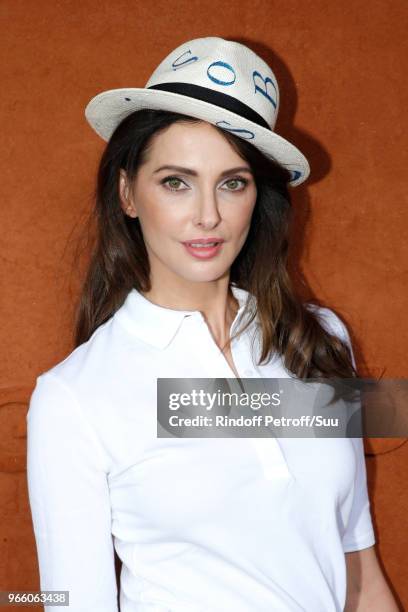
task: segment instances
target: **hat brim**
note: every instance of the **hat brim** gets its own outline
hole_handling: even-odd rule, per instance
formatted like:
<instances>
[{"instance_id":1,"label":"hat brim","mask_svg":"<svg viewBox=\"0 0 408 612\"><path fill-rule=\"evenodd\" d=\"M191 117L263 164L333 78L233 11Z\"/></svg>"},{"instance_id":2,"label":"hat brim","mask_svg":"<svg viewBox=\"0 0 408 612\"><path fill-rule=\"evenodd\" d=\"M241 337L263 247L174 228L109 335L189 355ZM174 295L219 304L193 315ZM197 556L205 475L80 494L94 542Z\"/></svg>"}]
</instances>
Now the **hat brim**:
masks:
<instances>
[{"instance_id":1,"label":"hat brim","mask_svg":"<svg viewBox=\"0 0 408 612\"><path fill-rule=\"evenodd\" d=\"M269 157L271 157L290 171L294 173L294 178L287 183L292 187L299 185L307 179L310 173L310 167L308 161L298 148L285 139L274 132L242 117L232 112L210 103L176 93L145 88L122 88L104 91L92 98L85 108L85 118L94 130L103 140L108 141L116 128L123 119L133 112L144 108L173 111L195 117L216 125L220 123L231 125L231 132L240 135L232 129L246 130L254 134L254 138L250 139L245 138Z\"/></svg>"}]
</instances>

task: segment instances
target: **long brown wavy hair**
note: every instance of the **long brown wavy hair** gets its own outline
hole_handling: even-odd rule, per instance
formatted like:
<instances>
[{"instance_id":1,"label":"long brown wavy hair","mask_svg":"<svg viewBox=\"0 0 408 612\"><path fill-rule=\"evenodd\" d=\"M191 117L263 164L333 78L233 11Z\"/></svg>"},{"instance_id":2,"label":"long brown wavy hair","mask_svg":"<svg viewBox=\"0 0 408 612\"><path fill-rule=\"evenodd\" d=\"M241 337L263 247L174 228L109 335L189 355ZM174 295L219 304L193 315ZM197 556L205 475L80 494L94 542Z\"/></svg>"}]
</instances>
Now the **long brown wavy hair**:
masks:
<instances>
[{"instance_id":1,"label":"long brown wavy hair","mask_svg":"<svg viewBox=\"0 0 408 612\"><path fill-rule=\"evenodd\" d=\"M287 269L289 234L292 210L288 184L291 173L271 158L266 156L249 142L215 126L237 152L251 166L257 186L257 197L246 242L230 268L230 283L249 292L255 298L242 315L240 321L247 317L246 325L240 327L234 337L243 332L258 313L261 336L261 353L258 364L265 363L276 350L281 355L285 367L300 379L333 377L350 378L357 376L347 344L324 328L317 317L297 295ZM124 169L130 181L134 180L139 166L145 161L151 137L177 121L196 122L201 120L183 114L161 110L141 109L127 116L116 128L106 146L100 160L94 196L95 206L91 212L90 221L96 224L95 240L75 315L75 347L87 341L98 327L109 319L123 303L132 287L144 293L150 290L149 260L139 220L125 214L120 206L119 187L120 168Z\"/></svg>"}]
</instances>

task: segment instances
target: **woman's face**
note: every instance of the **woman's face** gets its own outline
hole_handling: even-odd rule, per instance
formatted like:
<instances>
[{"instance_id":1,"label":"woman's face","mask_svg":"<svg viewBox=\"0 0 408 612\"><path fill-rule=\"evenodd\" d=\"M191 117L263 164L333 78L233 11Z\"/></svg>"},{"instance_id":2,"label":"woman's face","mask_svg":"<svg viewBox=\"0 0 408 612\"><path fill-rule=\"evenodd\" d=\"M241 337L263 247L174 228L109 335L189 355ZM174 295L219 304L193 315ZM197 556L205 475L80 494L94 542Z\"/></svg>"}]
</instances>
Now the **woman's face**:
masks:
<instances>
[{"instance_id":1,"label":"woman's face","mask_svg":"<svg viewBox=\"0 0 408 612\"><path fill-rule=\"evenodd\" d=\"M148 152L147 161L140 166L132 187L128 194L125 171L121 170L120 189L122 207L126 214L139 219L149 258L152 284L157 283L161 286L170 280L201 281L214 281L224 276L242 248L248 233L257 195L256 186L249 164L242 159L218 130L206 121L195 124L177 122L153 137ZM210 238L223 243L214 248L208 247L204 249L185 246L185 242Z\"/></svg>"}]
</instances>

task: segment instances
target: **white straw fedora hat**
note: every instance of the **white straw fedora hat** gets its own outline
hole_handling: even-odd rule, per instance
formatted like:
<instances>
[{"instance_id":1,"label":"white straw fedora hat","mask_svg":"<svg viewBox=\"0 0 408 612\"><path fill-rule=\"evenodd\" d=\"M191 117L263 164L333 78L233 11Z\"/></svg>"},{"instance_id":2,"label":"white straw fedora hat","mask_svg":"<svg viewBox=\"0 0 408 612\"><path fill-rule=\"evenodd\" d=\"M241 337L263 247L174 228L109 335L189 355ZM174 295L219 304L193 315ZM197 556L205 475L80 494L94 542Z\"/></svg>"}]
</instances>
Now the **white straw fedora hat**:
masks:
<instances>
[{"instance_id":1,"label":"white straw fedora hat","mask_svg":"<svg viewBox=\"0 0 408 612\"><path fill-rule=\"evenodd\" d=\"M294 187L306 180L310 172L309 162L298 148L274 132L279 106L279 90L276 78L270 67L253 51L245 45L218 37L204 37L185 42L167 55L153 72L144 88L122 88L103 91L91 99L85 109L85 118L100 137L107 141L121 121L131 113L142 108L169 110L202 119L247 140L269 157L273 158L291 172L290 186Z\"/></svg>"}]
</instances>

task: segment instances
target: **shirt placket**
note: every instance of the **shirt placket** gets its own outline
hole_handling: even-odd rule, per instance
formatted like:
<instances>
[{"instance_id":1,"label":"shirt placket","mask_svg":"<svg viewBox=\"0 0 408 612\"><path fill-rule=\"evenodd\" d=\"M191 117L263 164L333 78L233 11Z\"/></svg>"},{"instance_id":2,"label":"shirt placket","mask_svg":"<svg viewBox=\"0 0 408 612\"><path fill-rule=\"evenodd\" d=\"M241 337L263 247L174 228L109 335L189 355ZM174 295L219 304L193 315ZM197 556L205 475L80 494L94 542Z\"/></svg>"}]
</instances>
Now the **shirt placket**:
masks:
<instances>
[{"instance_id":1,"label":"shirt placket","mask_svg":"<svg viewBox=\"0 0 408 612\"><path fill-rule=\"evenodd\" d=\"M197 355L203 366L208 378L228 378L232 392L241 393L242 389L235 374L229 365L225 357L215 341L202 314L197 311L190 322L194 327L194 341L200 348ZM249 438L245 438L252 446L255 451L263 471L264 476L267 480L282 479L290 479L294 477L290 471L279 441L276 437ZM247 345L247 331L238 340L231 343L231 350L235 366L241 378L261 378L254 365L249 362L251 347ZM233 329L236 318L230 328Z\"/></svg>"}]
</instances>

